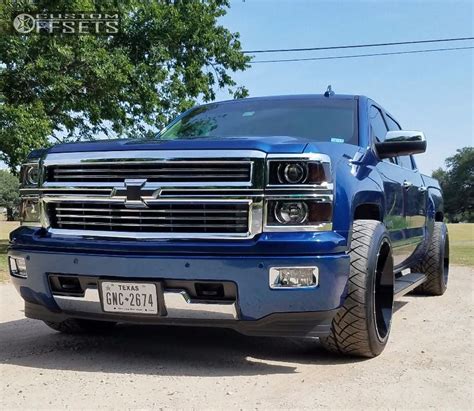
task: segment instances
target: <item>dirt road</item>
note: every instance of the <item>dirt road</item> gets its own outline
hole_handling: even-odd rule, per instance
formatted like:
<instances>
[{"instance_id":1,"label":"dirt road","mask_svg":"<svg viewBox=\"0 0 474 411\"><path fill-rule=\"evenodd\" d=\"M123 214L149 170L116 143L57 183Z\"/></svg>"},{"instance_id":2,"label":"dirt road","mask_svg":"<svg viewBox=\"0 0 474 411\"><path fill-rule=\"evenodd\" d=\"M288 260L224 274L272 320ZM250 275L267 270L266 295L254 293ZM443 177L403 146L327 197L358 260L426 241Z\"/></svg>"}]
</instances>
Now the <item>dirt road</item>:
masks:
<instances>
[{"instance_id":1,"label":"dirt road","mask_svg":"<svg viewBox=\"0 0 474 411\"><path fill-rule=\"evenodd\" d=\"M54 332L41 323L24 318L20 299L10 284L0 285L0 409L25 408L127 408L265 409L284 408L408 408L473 409L473 397L473 268L452 267L448 292L442 297L406 297L398 303L389 346L380 357L370 360L356 360L327 355L316 341L245 337L227 330L121 326L113 334L102 336L65 336Z\"/></svg>"}]
</instances>

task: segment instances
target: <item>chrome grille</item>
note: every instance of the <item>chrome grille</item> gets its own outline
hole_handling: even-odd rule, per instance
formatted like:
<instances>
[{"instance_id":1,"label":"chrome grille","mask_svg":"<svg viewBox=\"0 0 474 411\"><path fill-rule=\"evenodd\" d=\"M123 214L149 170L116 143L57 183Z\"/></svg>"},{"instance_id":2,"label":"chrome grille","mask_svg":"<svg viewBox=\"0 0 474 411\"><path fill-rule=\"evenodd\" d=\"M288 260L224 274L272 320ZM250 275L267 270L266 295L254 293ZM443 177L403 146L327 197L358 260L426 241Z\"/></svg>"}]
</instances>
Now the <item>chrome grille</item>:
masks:
<instances>
[{"instance_id":1,"label":"chrome grille","mask_svg":"<svg viewBox=\"0 0 474 411\"><path fill-rule=\"evenodd\" d=\"M56 229L79 230L86 230L92 233L99 231L149 233L167 233L238 234L247 235L250 229L249 220L250 202L165 202L161 201L150 205L146 208L126 208L124 204L101 202L61 202L48 204L48 211L51 227Z\"/></svg>"},{"instance_id":2,"label":"chrome grille","mask_svg":"<svg viewBox=\"0 0 474 411\"><path fill-rule=\"evenodd\" d=\"M126 179L145 179L149 182L166 183L174 182L178 183L187 182L205 183L220 182L251 182L252 165L251 161L218 161L211 159L204 159L197 161L188 160L184 161L141 162L127 161L116 162L84 163L73 165L53 165L46 168L46 182L70 182L74 183L83 182L94 183L122 182Z\"/></svg>"}]
</instances>

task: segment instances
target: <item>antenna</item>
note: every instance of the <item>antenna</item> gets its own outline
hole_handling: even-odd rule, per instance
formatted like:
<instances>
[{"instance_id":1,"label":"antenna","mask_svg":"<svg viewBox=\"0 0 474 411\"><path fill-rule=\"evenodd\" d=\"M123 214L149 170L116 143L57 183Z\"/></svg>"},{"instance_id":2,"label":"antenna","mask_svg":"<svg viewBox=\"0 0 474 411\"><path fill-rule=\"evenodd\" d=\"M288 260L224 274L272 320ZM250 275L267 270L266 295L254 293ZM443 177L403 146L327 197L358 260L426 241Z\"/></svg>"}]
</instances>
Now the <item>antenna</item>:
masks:
<instances>
[{"instance_id":1,"label":"antenna","mask_svg":"<svg viewBox=\"0 0 474 411\"><path fill-rule=\"evenodd\" d=\"M326 92L324 94L325 98L326 97L334 96L335 93L334 92L331 85L328 85Z\"/></svg>"}]
</instances>

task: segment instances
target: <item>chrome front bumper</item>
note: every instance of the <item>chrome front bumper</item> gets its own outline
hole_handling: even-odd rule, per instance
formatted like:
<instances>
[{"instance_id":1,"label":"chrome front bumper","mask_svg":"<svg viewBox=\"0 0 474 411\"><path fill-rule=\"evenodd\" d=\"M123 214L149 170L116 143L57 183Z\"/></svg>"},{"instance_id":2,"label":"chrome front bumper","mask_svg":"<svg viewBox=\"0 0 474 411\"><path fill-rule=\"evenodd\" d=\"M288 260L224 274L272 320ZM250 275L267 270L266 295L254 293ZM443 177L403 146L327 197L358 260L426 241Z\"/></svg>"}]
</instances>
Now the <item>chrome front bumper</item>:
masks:
<instances>
[{"instance_id":1,"label":"chrome front bumper","mask_svg":"<svg viewBox=\"0 0 474 411\"><path fill-rule=\"evenodd\" d=\"M167 290L163 292L164 300L164 304L166 308L167 314L166 318L175 319L224 320L237 320L238 318L236 303L234 302L224 303L220 301L217 303L211 302L207 303L197 302L193 302L185 290ZM98 288L87 288L83 297L77 296L70 296L54 295L54 300L62 311L69 313L79 312L90 314L103 314L100 300Z\"/></svg>"}]
</instances>

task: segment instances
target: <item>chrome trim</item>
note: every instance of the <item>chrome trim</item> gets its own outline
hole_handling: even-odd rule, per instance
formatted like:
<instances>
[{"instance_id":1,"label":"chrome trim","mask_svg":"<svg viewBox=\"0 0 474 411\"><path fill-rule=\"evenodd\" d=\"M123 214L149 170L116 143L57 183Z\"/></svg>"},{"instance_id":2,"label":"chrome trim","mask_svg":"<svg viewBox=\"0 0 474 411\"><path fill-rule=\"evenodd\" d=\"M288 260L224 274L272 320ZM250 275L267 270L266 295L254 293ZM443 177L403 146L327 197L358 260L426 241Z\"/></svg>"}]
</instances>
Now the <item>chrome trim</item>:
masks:
<instances>
[{"instance_id":1,"label":"chrome trim","mask_svg":"<svg viewBox=\"0 0 474 411\"><path fill-rule=\"evenodd\" d=\"M146 195L142 197L141 211L145 212L144 204L209 202L210 203L246 201L249 205L248 226L248 233L150 233L114 231L74 230L51 228L46 209L47 204L52 202L81 203L125 204L126 198L121 196L112 197L114 188L124 188L124 182L94 183L48 182L34 192L40 196L42 226L49 230L51 234L58 236L78 236L87 238L102 237L115 237L150 240L155 239L249 239L262 232L295 231L324 231L333 229L331 223L314 226L266 226L266 199L271 200L298 199L319 199L333 202L333 182L316 185L274 185L266 186L265 181L268 177L268 167L267 154L257 150L218 150L154 151L130 150L107 152L54 153L47 155L42 161L42 170L50 166L57 165L78 166L98 163L118 166L124 162L138 164L145 162L188 160L203 164L200 159L217 162L236 161L251 163L251 179L250 183L214 182L170 182L158 183L146 182L142 187ZM268 160L297 159L330 163L330 156L318 153L302 153L300 154L268 154ZM22 189L25 194L32 189Z\"/></svg>"},{"instance_id":2,"label":"chrome trim","mask_svg":"<svg viewBox=\"0 0 474 411\"><path fill-rule=\"evenodd\" d=\"M44 161L44 166L59 165L72 165L92 162L95 163L109 160L110 164L116 164L121 161L125 160L133 162L142 162L158 160L177 160L195 158L195 159L204 158L215 158L221 160L227 158L235 158L244 160L248 159L257 158L265 159L266 153L256 150L172 150L166 151L158 150L154 151L146 150L138 150L128 151L124 151L85 152L69 153L58 153L48 154Z\"/></svg>"},{"instance_id":3,"label":"chrome trim","mask_svg":"<svg viewBox=\"0 0 474 411\"><path fill-rule=\"evenodd\" d=\"M140 239L146 240L155 239L182 239L186 238L193 239L246 239L251 238L262 232L263 210L263 202L246 199L220 200L216 199L155 199L147 203L151 204L168 203L181 203L224 204L248 204L248 216L247 231L240 233L228 233L210 232L206 233L184 232L179 233L161 232L147 232L113 231L68 229L60 228L51 228L48 222L46 226L51 234L59 236L70 236L90 238L99 237L113 238L117 237L121 238ZM108 204L112 203L119 204L123 204L123 200L118 200L110 201L110 198L93 199L85 198L74 199L58 197L42 197L45 203L63 202L74 203L78 201L82 204L102 202ZM147 212L147 209L129 209L131 214L134 211ZM243 214L239 209L238 214ZM208 226L213 227L219 228L219 226ZM127 225L133 226L133 223ZM229 225L222 225L226 227Z\"/></svg>"},{"instance_id":4,"label":"chrome trim","mask_svg":"<svg viewBox=\"0 0 474 411\"><path fill-rule=\"evenodd\" d=\"M406 141L410 141L425 142L426 138L423 132L419 131L409 130L394 130L390 131L387 131L384 142L393 143L397 143Z\"/></svg>"},{"instance_id":5,"label":"chrome trim","mask_svg":"<svg viewBox=\"0 0 474 411\"><path fill-rule=\"evenodd\" d=\"M84 293L84 297L78 296L74 296L52 295L55 301L61 310L66 311L76 311L88 313L103 313L100 301L99 293L97 288L87 288Z\"/></svg>"},{"instance_id":6,"label":"chrome trim","mask_svg":"<svg viewBox=\"0 0 474 411\"><path fill-rule=\"evenodd\" d=\"M168 290L163 293L164 295L165 306L168 314L167 318L179 318L223 320L226 319L237 320L238 318L236 302L224 303L203 303L193 302L185 290Z\"/></svg>"},{"instance_id":7,"label":"chrome trim","mask_svg":"<svg viewBox=\"0 0 474 411\"><path fill-rule=\"evenodd\" d=\"M94 238L98 237L105 238L125 238L139 240L172 239L212 239L221 240L244 239L248 239L254 236L247 233L226 234L218 233L153 233L133 232L111 231L85 230L77 230L63 229L49 228L48 232L54 235L64 237L69 236L87 238Z\"/></svg>"},{"instance_id":8,"label":"chrome trim","mask_svg":"<svg viewBox=\"0 0 474 411\"><path fill-rule=\"evenodd\" d=\"M224 319L237 320L238 316L237 305L235 301L227 303L219 302L206 303L200 302L194 302L184 290L167 290L163 293L164 297L164 302L168 315L163 317L154 315L156 319L171 319L175 318L186 319L197 319L222 320ZM67 312L80 312L94 314L104 314L100 302L99 292L97 288L87 288L83 296L74 296L52 295L60 309ZM154 317L150 315L146 317Z\"/></svg>"},{"instance_id":9,"label":"chrome trim","mask_svg":"<svg viewBox=\"0 0 474 411\"><path fill-rule=\"evenodd\" d=\"M254 186L262 188L261 182L255 178L255 160L261 160L263 173L263 162L267 153L255 150L190 150L180 151L176 150L168 151L146 151L134 150L132 151L90 152L48 154L44 160L43 167L49 167L57 165L77 166L94 164L103 165L141 164L168 163L185 160L187 164L201 164L206 163L225 164L230 162L235 163L250 164L249 176L251 180L238 182L215 181L211 182L201 181L171 182L147 182L144 189L156 189L164 187L250 187ZM93 182L89 181L71 182L43 182L42 186L46 188L58 188L93 187L97 188L106 187L122 187L124 182Z\"/></svg>"},{"instance_id":10,"label":"chrome trim","mask_svg":"<svg viewBox=\"0 0 474 411\"><path fill-rule=\"evenodd\" d=\"M190 226L191 233L166 233L89 230L70 230L63 228L51 228L49 222L43 226L52 234L58 236L77 236L90 238L99 237L117 237L149 240L154 239L178 238L203 239L242 239L251 238L262 232L263 214L263 189L266 153L256 150L223 150L145 151L136 150L132 151L61 153L47 155L43 163L44 167L63 165L80 168L81 165L108 164L117 167L123 164L152 164L158 162L186 161L192 167L191 163L204 165L210 162L224 165L228 162L250 164L250 181L240 182L207 182L193 181L171 182L143 182L141 191L145 194L138 203L140 210L146 212L147 206L174 203L248 204L248 227L245 233L228 233L216 232L221 227L210 225L213 232L203 233L193 233ZM124 178L124 181L114 182L45 182L39 191L45 205L56 202L73 203L77 202L87 207L87 203L116 204L126 204L128 199L121 192L119 196L114 195L115 189L126 188L125 180L133 180ZM238 192L226 195L227 190ZM193 192L187 194L182 191L187 189ZM243 214L236 212L236 219ZM55 193L56 189L65 191L60 193ZM91 193L83 192L89 189Z\"/></svg>"},{"instance_id":11,"label":"chrome trim","mask_svg":"<svg viewBox=\"0 0 474 411\"><path fill-rule=\"evenodd\" d=\"M278 226L271 226L265 225L263 231L266 232L304 232L327 231L332 231L332 223L322 223L318 225L304 226L290 226L286 225Z\"/></svg>"}]
</instances>

